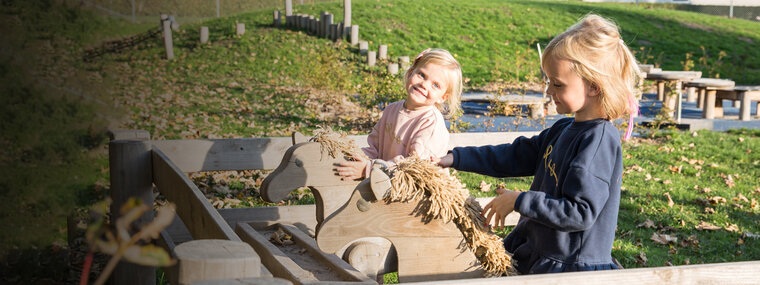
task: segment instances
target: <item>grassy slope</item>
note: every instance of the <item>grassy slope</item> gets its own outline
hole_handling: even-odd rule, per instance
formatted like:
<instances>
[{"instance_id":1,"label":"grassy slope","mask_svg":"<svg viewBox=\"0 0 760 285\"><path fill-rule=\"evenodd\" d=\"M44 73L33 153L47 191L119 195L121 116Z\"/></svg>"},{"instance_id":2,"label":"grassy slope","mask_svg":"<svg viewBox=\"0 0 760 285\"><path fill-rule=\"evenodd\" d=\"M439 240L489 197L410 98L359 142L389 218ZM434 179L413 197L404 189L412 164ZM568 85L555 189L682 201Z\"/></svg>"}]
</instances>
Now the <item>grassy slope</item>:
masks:
<instances>
[{"instance_id":1,"label":"grassy slope","mask_svg":"<svg viewBox=\"0 0 760 285\"><path fill-rule=\"evenodd\" d=\"M536 44L546 45L553 36L559 34L585 14L592 12L614 19L621 27L625 41L633 50L638 51L641 62L659 63L667 70L682 70L687 53L692 54L692 59L705 58L706 62L701 64L695 60L695 68L713 76L719 73L721 78L732 78L741 83L760 84L760 51L753 47L760 43L760 23L736 19L730 21L720 17L672 10L656 9L649 5L636 6L627 4L533 1L489 1L483 0L465 1L444 0L425 2L393 1L386 2L370 1L354 1L352 23L360 25L361 38L370 41L370 49L377 49L378 44L390 44L389 52L392 56L413 55L428 47L445 48L456 54L463 66L465 76L471 79L471 85L478 86L487 82L537 80L538 70ZM342 21L342 8L337 4L296 7L295 12L315 15L324 10L335 13L335 22ZM727 53L721 64L715 61L722 50ZM706 57L702 51L701 46L705 47Z\"/></svg>"},{"instance_id":2,"label":"grassy slope","mask_svg":"<svg viewBox=\"0 0 760 285\"><path fill-rule=\"evenodd\" d=\"M110 104L111 99L126 107L116 111L127 115L124 127L149 129L155 138L210 137L238 137L283 135L293 130L309 131L317 124L342 125L344 130L367 131L359 118L323 118L319 106L337 106L344 94L391 94L384 101L398 99L400 79L384 75L381 68L362 68L360 57L344 46L334 45L299 32L270 28L271 11L260 11L206 22L213 32L210 45L199 47L195 42L198 25L188 25L175 35L176 61L165 62L159 39L120 53L107 55L89 64L78 60L83 48L106 38L143 31L147 28L91 15L73 5L62 8L44 1L17 8L13 5L3 6L4 22L22 26L23 33L4 33L10 40L3 43L2 84L4 118L2 125L4 153L0 179L3 198L3 254L11 253L4 259L27 265L29 276L44 274L33 270L41 257L52 250L37 250L65 237L64 218L74 206L86 206L103 193L94 181L108 181L102 129L113 111L44 82L59 85ZM380 42L392 44L391 56L410 55L430 45L448 48L457 54L473 87L491 81L518 81L515 72L520 65L519 80L535 78L537 58L532 49L536 41L543 43L592 7L598 12L616 19L624 28L624 34L654 43L649 54L662 54L664 68L678 69L684 51L679 43L697 41L713 54L733 47L737 52L730 62L739 70L757 70L757 51L747 50L746 41L758 42L757 24L744 21L721 21L708 17L700 25L714 29L715 40L703 42L689 29L670 20L697 21L693 14L620 5L589 5L572 2L475 2L459 3L449 2L425 2L410 8L411 2L354 1L354 22L361 25L363 38L373 38L372 48ZM705 171L701 180L674 181L669 190L677 205L662 212L663 185L626 179L619 234L627 232L647 217L678 229L681 240L692 232L695 219L702 219L724 227L726 221L739 224L740 230L758 233L757 208L732 208L735 190L750 198L759 198L751 179L758 176L756 164L737 163L743 154L756 162L757 154L731 151L745 148L730 144L724 151L705 150L692 155L740 174L730 192L718 182L711 188L730 201L715 207L717 214L703 215L691 202L688 189L717 174ZM737 233L697 232L701 247L676 247L680 253L669 256L667 247L649 242L650 230L639 230L616 241L615 255L628 267L639 266L630 257L643 250L650 258L648 265L681 264L688 257L692 263L744 259L760 259L755 240L747 238L744 246L734 246ZM632 156L625 165L639 164L655 177L670 177L663 164L648 165L648 161L666 158L655 144L625 148ZM442 29L453 21L440 20L393 22L409 10L440 13L435 19L457 19L449 34ZM739 136L705 132L694 138L678 133L674 142L708 144L723 137L727 145ZM626 28L642 25L641 18L653 19L673 33L665 37L653 32L644 39L646 29L627 33ZM339 15L342 10L336 2L296 8L302 12L329 10ZM235 20L247 23L248 34L239 38L233 35ZM530 179L505 180L508 188L526 189ZM475 15L478 24L465 25L455 12ZM27 56L48 44L54 49L43 57ZM462 174L473 189L483 177ZM757 149L757 134L745 137L745 144ZM465 32L465 27L479 26L479 33ZM690 213L682 215L678 204L683 204ZM532 26L539 18L546 27ZM734 258L736 247L743 253ZM684 219L685 226L672 222ZM746 40L734 40L738 33ZM687 185L687 190L672 185ZM40 67L27 72L29 66ZM368 114L351 113L357 117Z\"/></svg>"}]
</instances>

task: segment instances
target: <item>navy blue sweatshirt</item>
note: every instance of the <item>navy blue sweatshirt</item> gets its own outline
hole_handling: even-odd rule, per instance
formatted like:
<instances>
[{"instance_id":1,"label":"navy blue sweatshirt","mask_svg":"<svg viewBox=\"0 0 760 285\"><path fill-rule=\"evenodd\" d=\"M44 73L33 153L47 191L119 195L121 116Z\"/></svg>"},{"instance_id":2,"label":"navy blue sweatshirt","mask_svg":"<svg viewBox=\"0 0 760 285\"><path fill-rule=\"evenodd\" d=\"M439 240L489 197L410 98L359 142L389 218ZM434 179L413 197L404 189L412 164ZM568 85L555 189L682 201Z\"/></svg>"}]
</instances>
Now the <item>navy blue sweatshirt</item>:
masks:
<instances>
[{"instance_id":1,"label":"navy blue sweatshirt","mask_svg":"<svg viewBox=\"0 0 760 285\"><path fill-rule=\"evenodd\" d=\"M531 138L519 137L511 144L477 147L459 147L452 150L454 161L452 167L458 170L473 172L496 177L534 176L530 191L521 193L515 203L515 210L521 214L518 224L504 240L505 249L512 254L518 270L523 274L612 269L618 268L612 262L611 252L618 216L622 173L622 153L619 131L608 120L599 119L575 123L574 118L560 119L550 128Z\"/></svg>"}]
</instances>

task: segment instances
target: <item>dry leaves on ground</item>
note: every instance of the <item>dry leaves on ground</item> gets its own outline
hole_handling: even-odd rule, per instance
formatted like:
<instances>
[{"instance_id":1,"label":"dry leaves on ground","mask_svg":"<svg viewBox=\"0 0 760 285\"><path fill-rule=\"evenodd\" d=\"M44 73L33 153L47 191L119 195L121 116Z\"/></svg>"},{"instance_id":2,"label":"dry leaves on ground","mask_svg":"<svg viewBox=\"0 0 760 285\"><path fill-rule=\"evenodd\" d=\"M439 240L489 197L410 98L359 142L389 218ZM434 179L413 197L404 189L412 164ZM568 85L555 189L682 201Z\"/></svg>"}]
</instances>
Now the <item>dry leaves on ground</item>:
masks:
<instances>
[{"instance_id":1,"label":"dry leaves on ground","mask_svg":"<svg viewBox=\"0 0 760 285\"><path fill-rule=\"evenodd\" d=\"M722 228L717 226L716 226L704 221L702 221L694 228L701 230L718 230Z\"/></svg>"},{"instance_id":2,"label":"dry leaves on ground","mask_svg":"<svg viewBox=\"0 0 760 285\"><path fill-rule=\"evenodd\" d=\"M661 234L654 232L650 238L650 239L656 243L661 244L668 244L673 243L673 244L677 243L678 239L677 237L665 234Z\"/></svg>"}]
</instances>

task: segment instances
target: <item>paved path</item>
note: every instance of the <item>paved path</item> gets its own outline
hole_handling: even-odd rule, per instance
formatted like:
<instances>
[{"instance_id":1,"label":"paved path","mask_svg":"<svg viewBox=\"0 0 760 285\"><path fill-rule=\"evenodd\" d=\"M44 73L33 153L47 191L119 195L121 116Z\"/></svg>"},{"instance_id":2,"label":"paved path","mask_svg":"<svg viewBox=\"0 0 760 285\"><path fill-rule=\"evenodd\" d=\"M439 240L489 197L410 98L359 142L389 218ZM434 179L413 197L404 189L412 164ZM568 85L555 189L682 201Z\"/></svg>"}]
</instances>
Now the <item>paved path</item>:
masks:
<instances>
[{"instance_id":1,"label":"paved path","mask_svg":"<svg viewBox=\"0 0 760 285\"><path fill-rule=\"evenodd\" d=\"M488 111L487 106L489 104L481 103L463 102L463 108L466 113L462 117L462 121L472 124L474 127L467 131L473 132L496 131L533 131L545 129L550 126L559 119L566 117L565 115L555 115L544 118L537 119L509 117L500 116L491 118L483 115ZM696 103L683 101L682 123L694 123L694 126L699 126L717 131L725 131L731 129L741 128L760 129L760 119L754 117L749 121L739 121L739 108L734 108L732 104L728 101L724 101L724 117L713 119L701 119L702 110L695 107ZM638 123L652 121L662 106L661 102L656 100L656 94L645 94L644 99L640 102L641 108L641 117L634 119ZM751 114L755 114L756 104L752 104ZM527 114L527 105L526 109L524 113Z\"/></svg>"}]
</instances>

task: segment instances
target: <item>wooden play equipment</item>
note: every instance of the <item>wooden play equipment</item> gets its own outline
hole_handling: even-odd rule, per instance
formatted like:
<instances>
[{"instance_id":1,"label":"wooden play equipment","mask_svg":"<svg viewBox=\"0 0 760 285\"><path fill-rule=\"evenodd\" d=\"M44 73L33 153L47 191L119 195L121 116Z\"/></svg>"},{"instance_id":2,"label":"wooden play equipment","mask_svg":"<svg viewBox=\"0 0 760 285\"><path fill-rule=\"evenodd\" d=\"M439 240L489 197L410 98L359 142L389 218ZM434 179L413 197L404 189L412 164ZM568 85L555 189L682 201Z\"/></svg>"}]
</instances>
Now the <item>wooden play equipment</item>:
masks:
<instances>
[{"instance_id":1,"label":"wooden play equipment","mask_svg":"<svg viewBox=\"0 0 760 285\"><path fill-rule=\"evenodd\" d=\"M319 250L323 243L332 250L353 237L348 232L322 237L325 241L317 241L312 237L315 233L334 232L329 228L331 219L356 219L350 223L359 231L367 231L362 236L386 236L398 254L410 244L427 248L422 262L439 262L441 249L450 238L446 224L424 225L418 230L431 232L430 238L409 242L403 237L389 233L369 233L368 228L392 231L403 226L369 226L389 221L367 217L369 213L381 209L370 204L368 211L361 212L359 205L375 196L366 191L351 191L342 206L323 206L321 217L324 229L317 228L318 211L316 205L224 209L216 210L187 176L186 172L258 169L276 169L294 143L292 138L205 139L189 140L150 140L147 131L111 131L109 150L113 207L119 208L128 197L137 196L147 203L153 204L153 185L168 200L176 205L178 218L162 232L158 243L169 251L179 262L173 267L164 269L171 284L332 284L337 283L376 284L375 279L368 277L338 256ZM753 283L760 279L760 261L605 271L487 278L459 279L476 271L461 271L462 276L449 274L446 281L436 280L428 284L549 284L578 282L600 284L632 284ZM453 134L449 146L498 144L511 141L520 135L531 136L537 132L517 133L475 133ZM113 284L155 284L155 268L138 266L122 262L112 276ZM354 264L363 264L362 271L381 269L386 265L376 263L382 259L372 255L385 247L376 247L375 239L363 244L361 240L345 250ZM214 276L191 267L215 262L244 263L243 267L233 272L216 271ZM411 276L406 280L426 280L424 276L411 274L404 264L412 264L403 252L396 259L400 276ZM330 188L310 181L324 199ZM353 136L359 147L366 145L366 136ZM370 182L354 184L355 188L371 189ZM194 247L190 252L176 249L183 244ZM517 216L512 214L506 223L515 225ZM188 278L187 271L201 274ZM282 244L270 240L277 235ZM204 254L202 250L210 250L218 254ZM435 225L441 230L430 230ZM462 256L473 256L463 251ZM294 184L307 183L307 179ZM349 184L337 186L349 188Z\"/></svg>"}]
</instances>

